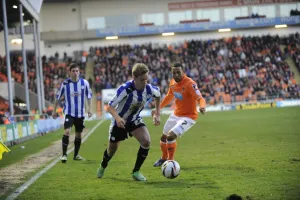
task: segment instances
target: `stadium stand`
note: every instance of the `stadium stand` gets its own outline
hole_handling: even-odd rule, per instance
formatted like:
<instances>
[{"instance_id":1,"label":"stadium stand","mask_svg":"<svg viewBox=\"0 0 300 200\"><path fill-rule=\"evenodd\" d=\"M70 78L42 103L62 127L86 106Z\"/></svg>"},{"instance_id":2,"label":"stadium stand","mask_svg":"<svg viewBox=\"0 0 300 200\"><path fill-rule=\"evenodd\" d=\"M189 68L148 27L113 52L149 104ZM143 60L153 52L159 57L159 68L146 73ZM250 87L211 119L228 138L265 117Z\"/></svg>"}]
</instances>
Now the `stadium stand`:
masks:
<instances>
[{"instance_id":1,"label":"stadium stand","mask_svg":"<svg viewBox=\"0 0 300 200\"><path fill-rule=\"evenodd\" d=\"M166 94L168 86L167 84L171 78L170 69L171 63L180 62L186 67L186 74L197 82L207 102L212 105L220 103L228 104L243 101L256 102L257 100L299 98L299 86L296 82L293 73L285 60L287 53L292 57L299 71L300 70L299 61L300 56L299 49L296 44L300 41L298 33L286 37L280 38L276 36L246 37L232 37L213 40L197 40L185 41L179 44L165 45L155 45L150 43L142 45L124 45L104 47L91 47L89 53L81 51L74 53L76 60L73 60L65 54L61 59L58 53L48 58L44 55L42 59L46 100L53 102L60 83L67 77L67 67L71 62L75 62L79 63L82 76L85 77L86 60L88 56L94 59L94 75L93 79L89 78L89 81L95 90L97 98L97 111L101 105L101 89L116 88L122 83L131 78L131 68L135 62L142 62L147 63L151 70L150 79L151 83L160 87L164 96ZM11 57L12 75L15 80L20 83L24 82L22 63L22 57L17 53ZM29 89L36 93L35 76L35 59L33 55L29 54L27 59L29 82ZM5 59L0 58L1 69L0 78L3 82L7 81L6 76ZM285 45L285 51L280 50L280 45ZM147 106L154 107L151 103Z\"/></svg>"},{"instance_id":2,"label":"stadium stand","mask_svg":"<svg viewBox=\"0 0 300 200\"><path fill-rule=\"evenodd\" d=\"M299 97L299 85L296 84L293 73L285 61L285 55L279 47L286 39L272 36L263 36L261 37L233 37L216 40L199 41L199 40L186 41L181 44L155 47L153 44L128 46L130 45L91 48L90 53L95 59L95 81L94 86L98 95L102 89L114 88L130 78L130 67L135 62L143 62L148 64L151 70L150 82L161 87L161 91L166 94L168 85L167 84L171 77L169 68L172 62L176 60L182 63L186 68L186 73L197 82L201 90L207 101L211 104L223 103L227 104L239 101L252 101L281 98L295 98Z\"/></svg>"}]
</instances>

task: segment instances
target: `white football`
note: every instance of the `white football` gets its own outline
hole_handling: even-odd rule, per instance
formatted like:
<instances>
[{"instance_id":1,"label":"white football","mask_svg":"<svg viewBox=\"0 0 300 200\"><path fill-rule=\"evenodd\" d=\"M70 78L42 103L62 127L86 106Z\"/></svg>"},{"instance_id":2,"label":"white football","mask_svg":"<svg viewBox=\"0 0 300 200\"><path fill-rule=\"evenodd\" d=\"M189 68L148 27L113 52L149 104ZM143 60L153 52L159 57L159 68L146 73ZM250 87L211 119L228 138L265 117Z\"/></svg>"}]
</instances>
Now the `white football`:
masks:
<instances>
[{"instance_id":1,"label":"white football","mask_svg":"<svg viewBox=\"0 0 300 200\"><path fill-rule=\"evenodd\" d=\"M174 160L168 160L164 162L161 168L162 170L162 174L167 178L173 179L177 177L180 173L180 165Z\"/></svg>"}]
</instances>

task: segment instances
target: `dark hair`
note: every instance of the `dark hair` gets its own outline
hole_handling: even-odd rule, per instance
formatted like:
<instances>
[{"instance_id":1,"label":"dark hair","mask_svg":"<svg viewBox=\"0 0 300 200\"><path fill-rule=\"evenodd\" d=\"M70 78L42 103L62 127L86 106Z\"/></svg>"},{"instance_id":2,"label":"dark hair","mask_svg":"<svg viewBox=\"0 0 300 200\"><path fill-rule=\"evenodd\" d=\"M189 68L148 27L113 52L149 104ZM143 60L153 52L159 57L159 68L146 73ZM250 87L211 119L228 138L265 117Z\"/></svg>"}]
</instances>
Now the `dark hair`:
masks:
<instances>
[{"instance_id":1,"label":"dark hair","mask_svg":"<svg viewBox=\"0 0 300 200\"><path fill-rule=\"evenodd\" d=\"M173 64L173 67L181 67L183 70L183 68L182 64L178 63Z\"/></svg>"},{"instance_id":2,"label":"dark hair","mask_svg":"<svg viewBox=\"0 0 300 200\"><path fill-rule=\"evenodd\" d=\"M69 67L69 71L70 71L74 68L79 68L79 66L75 63L71 63Z\"/></svg>"}]
</instances>

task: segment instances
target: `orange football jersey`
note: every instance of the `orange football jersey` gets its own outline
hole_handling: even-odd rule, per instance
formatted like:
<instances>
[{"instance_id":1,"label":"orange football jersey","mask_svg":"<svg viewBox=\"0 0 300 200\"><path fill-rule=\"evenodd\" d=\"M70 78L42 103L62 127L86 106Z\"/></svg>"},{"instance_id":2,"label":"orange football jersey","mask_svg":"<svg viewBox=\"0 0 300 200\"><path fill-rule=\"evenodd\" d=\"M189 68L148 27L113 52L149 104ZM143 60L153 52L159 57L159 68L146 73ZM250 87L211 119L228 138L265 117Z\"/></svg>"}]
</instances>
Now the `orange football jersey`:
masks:
<instances>
[{"instance_id":1,"label":"orange football jersey","mask_svg":"<svg viewBox=\"0 0 300 200\"><path fill-rule=\"evenodd\" d=\"M170 81L168 93L162 101L160 105L161 109L162 108L169 104L174 97L175 97L175 109L174 114L179 117L188 117L194 120L198 118L197 104L198 100L200 104L200 107L205 107L205 101L200 92L198 88L196 83L190 78L185 75L184 76L182 80L182 81L178 83L173 79Z\"/></svg>"}]
</instances>

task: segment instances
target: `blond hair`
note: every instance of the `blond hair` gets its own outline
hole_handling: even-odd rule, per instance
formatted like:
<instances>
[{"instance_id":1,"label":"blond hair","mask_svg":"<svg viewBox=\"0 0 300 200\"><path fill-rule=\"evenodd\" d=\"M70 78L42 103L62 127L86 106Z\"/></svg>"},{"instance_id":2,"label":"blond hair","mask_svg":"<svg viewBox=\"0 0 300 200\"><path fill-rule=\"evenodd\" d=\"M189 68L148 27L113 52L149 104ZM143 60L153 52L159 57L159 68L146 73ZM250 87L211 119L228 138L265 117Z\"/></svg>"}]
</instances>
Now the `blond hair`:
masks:
<instances>
[{"instance_id":1,"label":"blond hair","mask_svg":"<svg viewBox=\"0 0 300 200\"><path fill-rule=\"evenodd\" d=\"M145 74L149 72L149 70L148 66L142 63L137 63L133 66L132 70L132 74L134 77L138 77Z\"/></svg>"}]
</instances>

